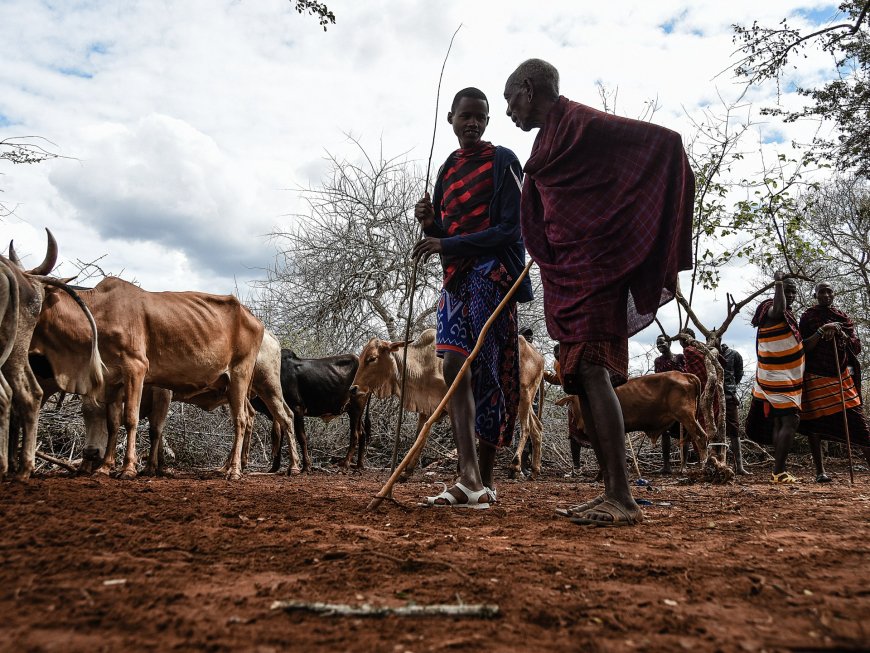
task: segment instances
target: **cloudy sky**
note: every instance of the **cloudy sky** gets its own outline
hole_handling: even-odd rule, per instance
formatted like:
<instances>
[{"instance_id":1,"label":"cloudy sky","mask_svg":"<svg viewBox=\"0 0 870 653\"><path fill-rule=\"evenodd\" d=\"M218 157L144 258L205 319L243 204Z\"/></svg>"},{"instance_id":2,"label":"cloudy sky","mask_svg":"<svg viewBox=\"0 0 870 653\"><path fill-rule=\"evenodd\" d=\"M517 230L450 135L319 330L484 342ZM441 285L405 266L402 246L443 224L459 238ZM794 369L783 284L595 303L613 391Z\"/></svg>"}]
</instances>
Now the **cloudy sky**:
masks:
<instances>
[{"instance_id":1,"label":"cloudy sky","mask_svg":"<svg viewBox=\"0 0 870 653\"><path fill-rule=\"evenodd\" d=\"M313 17L298 15L289 0L149 0L0 0L0 139L34 134L48 139L65 158L33 166L0 165L0 200L16 210L1 226L26 262L42 260L47 226L59 240L64 273L75 271L69 261L99 259L103 269L135 280L148 290L195 289L223 293L245 288L275 256L269 233L291 223L302 206L294 189L320 182L326 153L355 156L348 133L372 150L426 162L429 152L438 75L451 34L462 23L445 70L435 158L439 162L456 144L444 117L455 90L476 85L489 95L493 111L487 139L512 148L524 162L535 135L517 130L504 114L503 81L519 62L532 56L547 59L560 69L563 95L600 108L597 82L616 91L616 113L638 118L650 98L658 98L654 121L692 137L692 120L740 95L743 89L725 69L734 62L731 23L773 25L786 15L795 26L829 23L836 10L830 2L780 0L583 2L575 0L472 2L465 0L330 0L338 22L324 33ZM815 126L759 123L745 149L786 147L792 138L806 138ZM698 309L714 325L724 314L724 292L704 294ZM811 54L795 73L806 84L829 71L829 61ZM729 338L751 358L753 331L739 319ZM757 108L773 101L775 86L753 89L746 98ZM728 288L742 288L752 271L739 267L725 272ZM666 324L675 322L676 310L663 311ZM759 169L750 155L744 173Z\"/></svg>"}]
</instances>

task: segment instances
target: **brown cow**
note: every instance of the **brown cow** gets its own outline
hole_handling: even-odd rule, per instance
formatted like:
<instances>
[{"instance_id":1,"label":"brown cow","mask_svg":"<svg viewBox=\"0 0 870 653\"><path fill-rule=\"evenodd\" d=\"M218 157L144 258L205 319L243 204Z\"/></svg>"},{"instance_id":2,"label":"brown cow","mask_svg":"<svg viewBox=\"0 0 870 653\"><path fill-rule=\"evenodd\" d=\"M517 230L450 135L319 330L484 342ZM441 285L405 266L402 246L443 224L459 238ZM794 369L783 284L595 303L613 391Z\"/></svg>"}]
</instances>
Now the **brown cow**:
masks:
<instances>
[{"instance_id":1,"label":"brown cow","mask_svg":"<svg viewBox=\"0 0 870 653\"><path fill-rule=\"evenodd\" d=\"M174 394L169 390L149 385L144 387L140 409L140 419L146 416L149 420L150 451L147 463L141 475L159 475L163 473L162 432L171 400L189 403L205 410L211 410L227 403L226 393L195 393L189 396L182 393ZM269 409L271 414L277 415L273 422L285 429L288 425L292 430L293 413L281 397L280 374L281 350L279 341L268 330L264 330L263 337L254 367L251 390ZM86 439L82 463L80 470L87 473L97 471L102 460L114 455L108 449L107 406L83 399L82 410L86 427ZM242 456L242 469L246 466L248 449L253 423L251 419L246 430ZM294 443L291 436L291 457L298 459ZM229 460L222 470L228 471ZM54 381L40 380L45 385Z\"/></svg>"},{"instance_id":2,"label":"brown cow","mask_svg":"<svg viewBox=\"0 0 870 653\"><path fill-rule=\"evenodd\" d=\"M696 417L701 395L700 379L692 374L673 371L630 378L627 382L614 390L621 405L626 432L643 431L654 440L677 420L689 435L701 461L718 461L708 454L708 436ZM561 405L571 402L576 419L575 424L581 432L585 429L578 396L570 395L556 402Z\"/></svg>"},{"instance_id":3,"label":"brown cow","mask_svg":"<svg viewBox=\"0 0 870 653\"><path fill-rule=\"evenodd\" d=\"M437 356L435 349L435 329L428 329L408 346L404 409L418 414L418 433L444 397L447 389L442 370L442 359ZM353 383L357 393L371 391L378 397L383 398L400 395L401 376L404 342L393 342L372 338L364 347L359 359L359 367ZM518 421L521 427L523 441L531 435L533 442L541 443L542 423L532 409L533 400L543 376L544 362L542 355L524 339L520 337L520 402L518 412ZM540 447L539 443L532 470L533 478L540 470ZM412 460L408 468L408 475L412 472L419 460Z\"/></svg>"},{"instance_id":4,"label":"brown cow","mask_svg":"<svg viewBox=\"0 0 870 653\"><path fill-rule=\"evenodd\" d=\"M10 259L1 258L5 276L11 273L15 278L17 288L18 318L14 341L8 356L2 366L2 376L10 388L15 421L23 428L23 444L16 462L16 437L10 440L8 412L3 418L0 447L3 451L0 463L0 479L4 476L10 465L14 465L18 478L28 478L34 472L39 411L43 394L29 361L28 349L47 294L56 293L70 303L70 316L80 321L83 310L85 322L82 327L82 353L79 366L68 378L70 389L83 394L98 392L102 389L102 365L97 347L96 328L92 317L73 290L63 282L44 276L53 269L58 255L57 244L50 231L46 229L48 238L47 253L42 263L28 272L23 269L11 242L9 249ZM8 394L4 385L4 394Z\"/></svg>"},{"instance_id":5,"label":"brown cow","mask_svg":"<svg viewBox=\"0 0 870 653\"><path fill-rule=\"evenodd\" d=\"M118 278L108 277L91 290L80 290L80 295L93 314L100 333L100 352L107 366L105 389L101 399L108 403L109 445L100 471L108 472L112 468L122 405L127 433L127 450L120 478L134 478L137 474L136 435L143 384L157 385L190 398L214 392L225 397L229 404L234 423L234 442L226 470L228 479L240 479L243 442L248 423L253 417L247 406L255 362L263 337L264 326L234 296L191 292L148 292ZM80 319L74 316L68 298L49 288L31 345L31 351L46 357L60 388L75 392L64 383L71 373L79 368L86 352L85 330Z\"/></svg>"}]
</instances>

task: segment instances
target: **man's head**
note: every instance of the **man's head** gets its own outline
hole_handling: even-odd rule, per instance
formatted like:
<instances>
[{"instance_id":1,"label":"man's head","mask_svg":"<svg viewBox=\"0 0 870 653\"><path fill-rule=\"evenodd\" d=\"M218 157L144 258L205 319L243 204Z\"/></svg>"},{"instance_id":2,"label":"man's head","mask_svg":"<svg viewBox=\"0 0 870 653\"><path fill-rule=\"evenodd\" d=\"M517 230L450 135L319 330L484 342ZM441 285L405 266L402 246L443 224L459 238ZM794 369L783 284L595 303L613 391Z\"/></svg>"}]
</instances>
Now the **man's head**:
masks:
<instances>
[{"instance_id":1,"label":"man's head","mask_svg":"<svg viewBox=\"0 0 870 653\"><path fill-rule=\"evenodd\" d=\"M835 294L831 285L827 282L820 282L815 286L814 295L819 306L828 307L833 304Z\"/></svg>"},{"instance_id":2,"label":"man's head","mask_svg":"<svg viewBox=\"0 0 870 653\"><path fill-rule=\"evenodd\" d=\"M486 95L477 88L470 87L461 90L455 96L447 117L448 121L452 126L453 130L459 141L460 147L465 148L471 147L480 141L489 121L489 104Z\"/></svg>"},{"instance_id":3,"label":"man's head","mask_svg":"<svg viewBox=\"0 0 870 653\"><path fill-rule=\"evenodd\" d=\"M656 347L659 352L663 354L668 354L670 351L670 340L663 335L659 335L656 340Z\"/></svg>"},{"instance_id":4,"label":"man's head","mask_svg":"<svg viewBox=\"0 0 870 653\"><path fill-rule=\"evenodd\" d=\"M791 309L792 305L797 296L798 292L796 281L792 278L783 279L783 290L786 303L788 309Z\"/></svg>"},{"instance_id":5,"label":"man's head","mask_svg":"<svg viewBox=\"0 0 870 653\"><path fill-rule=\"evenodd\" d=\"M694 330L689 327L685 327L678 336L682 347L686 347L690 339L695 340L696 338Z\"/></svg>"},{"instance_id":6,"label":"man's head","mask_svg":"<svg viewBox=\"0 0 870 653\"><path fill-rule=\"evenodd\" d=\"M511 118L515 125L525 131L542 126L550 107L559 99L559 74L554 66L540 59L529 59L520 64L508 78L504 90L504 97L507 103L506 115Z\"/></svg>"}]
</instances>

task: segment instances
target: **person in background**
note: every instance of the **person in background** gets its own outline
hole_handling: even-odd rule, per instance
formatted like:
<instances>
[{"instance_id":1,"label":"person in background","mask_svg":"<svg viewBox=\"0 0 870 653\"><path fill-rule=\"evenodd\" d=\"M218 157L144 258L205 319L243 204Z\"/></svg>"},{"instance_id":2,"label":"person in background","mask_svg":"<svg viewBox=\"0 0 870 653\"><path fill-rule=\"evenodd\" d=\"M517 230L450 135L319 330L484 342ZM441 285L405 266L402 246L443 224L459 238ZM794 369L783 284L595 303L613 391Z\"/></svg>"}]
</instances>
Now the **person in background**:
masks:
<instances>
[{"instance_id":1,"label":"person in background","mask_svg":"<svg viewBox=\"0 0 870 653\"><path fill-rule=\"evenodd\" d=\"M801 333L791 307L797 295L797 285L793 279L784 279L784 272L776 271L774 278L774 297L759 303L751 322L757 329L756 347L758 360L752 400L745 424L747 437L761 444L774 444L774 466L771 481L777 484L793 484L798 480L784 468L800 419L801 402L805 357Z\"/></svg>"},{"instance_id":2,"label":"person in background","mask_svg":"<svg viewBox=\"0 0 870 653\"><path fill-rule=\"evenodd\" d=\"M740 439L739 400L737 396L737 389L744 375L742 358L739 353L720 340L718 346L724 374L723 385L725 401L725 414L726 434L729 439L729 445L734 457L735 473L741 475L751 475L744 467Z\"/></svg>"},{"instance_id":3,"label":"person in background","mask_svg":"<svg viewBox=\"0 0 870 653\"><path fill-rule=\"evenodd\" d=\"M862 449L866 460L870 466L870 427L862 406L860 366L857 356L862 350L853 320L843 311L834 306L835 294L830 282L820 282L815 288L816 305L806 309L800 319L799 326L806 355L806 365L803 378L803 395L799 431L808 437L816 471L816 481L822 483L832 481L825 471L821 439L845 442L844 404L851 445Z\"/></svg>"},{"instance_id":4,"label":"person in background","mask_svg":"<svg viewBox=\"0 0 870 653\"><path fill-rule=\"evenodd\" d=\"M661 373L671 371L685 372L685 358L683 354L674 354L671 349L670 339L663 335L659 335L656 340L656 349L662 354L654 359L654 373ZM661 444L663 465L657 473L668 476L672 474L671 461L671 440L674 436L679 443L680 431L680 426L678 422L674 422L661 436ZM686 456L687 444L684 444L682 455Z\"/></svg>"}]
</instances>

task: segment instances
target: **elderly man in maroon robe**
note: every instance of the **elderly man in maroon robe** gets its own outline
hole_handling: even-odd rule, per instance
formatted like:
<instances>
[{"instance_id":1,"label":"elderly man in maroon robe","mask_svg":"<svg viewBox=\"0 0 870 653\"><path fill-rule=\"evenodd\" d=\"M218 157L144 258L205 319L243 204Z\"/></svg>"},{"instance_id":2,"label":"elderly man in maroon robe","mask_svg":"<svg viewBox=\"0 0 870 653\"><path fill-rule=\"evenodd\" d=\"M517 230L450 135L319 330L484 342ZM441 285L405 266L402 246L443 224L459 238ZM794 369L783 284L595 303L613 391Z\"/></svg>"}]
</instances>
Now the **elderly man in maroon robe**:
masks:
<instances>
[{"instance_id":1,"label":"elderly man in maroon robe","mask_svg":"<svg viewBox=\"0 0 870 653\"><path fill-rule=\"evenodd\" d=\"M844 442L848 428L851 445L862 448L866 460L870 465L870 423L864 413L860 387L861 381L860 364L857 356L862 350L853 320L843 311L834 306L835 293L830 283L821 281L815 288L816 305L806 309L800 319L799 326L806 356L806 365L803 378L804 394L798 431L808 437L817 476L815 481L823 483L832 481L825 471L821 439Z\"/></svg>"},{"instance_id":2,"label":"elderly man in maroon robe","mask_svg":"<svg viewBox=\"0 0 870 653\"><path fill-rule=\"evenodd\" d=\"M606 114L559 95L559 72L546 61L531 59L521 64L508 78L504 91L508 115L523 132L540 128L526 165L521 207L521 224L526 248L539 267L543 284L546 323L550 336L560 343L560 359L565 391L579 396L587 431L604 475L605 494L569 510L577 523L610 526L635 524L643 517L631 494L625 464L625 435L622 413L613 388L627 379L628 338L651 323L659 307L674 297L678 272L692 267L691 231L694 191L694 179L679 134L659 126Z\"/></svg>"}]
</instances>

